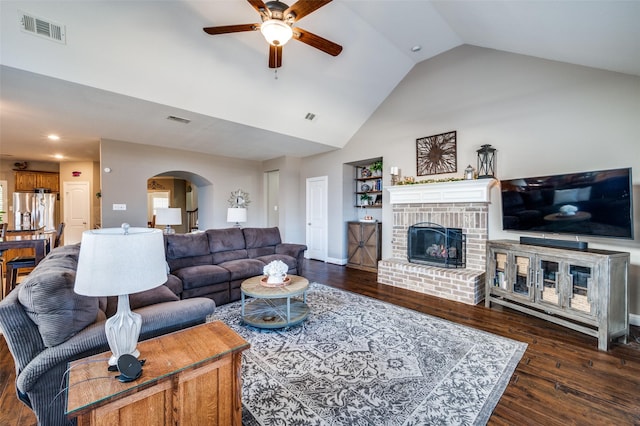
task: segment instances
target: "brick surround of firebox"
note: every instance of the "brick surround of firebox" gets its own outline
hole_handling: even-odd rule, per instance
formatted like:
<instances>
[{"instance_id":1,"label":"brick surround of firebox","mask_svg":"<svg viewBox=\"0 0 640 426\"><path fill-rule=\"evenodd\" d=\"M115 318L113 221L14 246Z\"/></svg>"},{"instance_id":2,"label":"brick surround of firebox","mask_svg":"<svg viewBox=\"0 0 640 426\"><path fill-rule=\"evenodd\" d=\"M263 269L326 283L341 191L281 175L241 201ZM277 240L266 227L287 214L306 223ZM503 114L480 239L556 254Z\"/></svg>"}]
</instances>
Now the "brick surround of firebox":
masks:
<instances>
[{"instance_id":1,"label":"brick surround of firebox","mask_svg":"<svg viewBox=\"0 0 640 426\"><path fill-rule=\"evenodd\" d=\"M452 300L474 305L482 301L485 295L486 244L488 237L488 218L489 188L495 181L491 179L478 181L466 181L391 187L389 189L393 213L392 246L392 257L383 259L378 264L378 282ZM410 263L407 256L407 234L409 226L422 222L429 222L451 228L461 228L467 239L466 268L446 268Z\"/></svg>"}]
</instances>

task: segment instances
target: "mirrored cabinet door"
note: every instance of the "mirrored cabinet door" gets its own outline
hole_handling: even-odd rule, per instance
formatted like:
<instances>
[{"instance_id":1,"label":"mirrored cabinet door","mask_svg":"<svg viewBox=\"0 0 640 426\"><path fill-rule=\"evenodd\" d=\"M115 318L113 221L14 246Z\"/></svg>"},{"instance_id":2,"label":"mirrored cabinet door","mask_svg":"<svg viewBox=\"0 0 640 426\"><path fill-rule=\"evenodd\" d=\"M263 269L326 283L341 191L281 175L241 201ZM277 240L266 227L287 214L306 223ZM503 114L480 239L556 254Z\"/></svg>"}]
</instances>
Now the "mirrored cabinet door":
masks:
<instances>
[{"instance_id":1,"label":"mirrored cabinet door","mask_svg":"<svg viewBox=\"0 0 640 426\"><path fill-rule=\"evenodd\" d=\"M573 310L579 311L591 315L595 314L595 304L593 303L595 299L594 289L592 284L594 277L594 268L588 266L584 266L573 264L569 264L568 271L568 275L570 287L570 292L568 295L567 307Z\"/></svg>"},{"instance_id":2,"label":"mirrored cabinet door","mask_svg":"<svg viewBox=\"0 0 640 426\"><path fill-rule=\"evenodd\" d=\"M561 301L559 281L560 275L560 264L558 261L546 260L539 260L538 277L538 294L539 301L559 307L561 307Z\"/></svg>"},{"instance_id":3,"label":"mirrored cabinet door","mask_svg":"<svg viewBox=\"0 0 640 426\"><path fill-rule=\"evenodd\" d=\"M495 265L495 269L493 273L493 285L496 289L507 290L507 282L506 275L508 254L503 252L493 251L492 253L493 259L493 264Z\"/></svg>"},{"instance_id":4,"label":"mirrored cabinet door","mask_svg":"<svg viewBox=\"0 0 640 426\"><path fill-rule=\"evenodd\" d=\"M511 284L511 291L515 294L528 297L531 297L531 276L530 272L531 268L531 260L529 256L522 256L514 253L514 262L516 266L514 275Z\"/></svg>"}]
</instances>

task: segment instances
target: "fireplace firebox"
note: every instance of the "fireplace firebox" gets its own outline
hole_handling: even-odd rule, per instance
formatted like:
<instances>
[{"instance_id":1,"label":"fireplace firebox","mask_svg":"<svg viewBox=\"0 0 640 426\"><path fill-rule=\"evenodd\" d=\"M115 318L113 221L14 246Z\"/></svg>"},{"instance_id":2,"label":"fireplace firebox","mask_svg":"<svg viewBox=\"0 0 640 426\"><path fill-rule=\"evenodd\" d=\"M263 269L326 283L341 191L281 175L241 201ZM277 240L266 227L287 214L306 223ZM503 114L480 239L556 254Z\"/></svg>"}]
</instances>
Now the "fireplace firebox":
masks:
<instances>
[{"instance_id":1,"label":"fireplace firebox","mask_svg":"<svg viewBox=\"0 0 640 426\"><path fill-rule=\"evenodd\" d=\"M465 268L466 238L461 229L457 228L448 228L429 222L422 222L409 227L408 232L408 258L409 262L424 264L434 266L449 268Z\"/></svg>"}]
</instances>

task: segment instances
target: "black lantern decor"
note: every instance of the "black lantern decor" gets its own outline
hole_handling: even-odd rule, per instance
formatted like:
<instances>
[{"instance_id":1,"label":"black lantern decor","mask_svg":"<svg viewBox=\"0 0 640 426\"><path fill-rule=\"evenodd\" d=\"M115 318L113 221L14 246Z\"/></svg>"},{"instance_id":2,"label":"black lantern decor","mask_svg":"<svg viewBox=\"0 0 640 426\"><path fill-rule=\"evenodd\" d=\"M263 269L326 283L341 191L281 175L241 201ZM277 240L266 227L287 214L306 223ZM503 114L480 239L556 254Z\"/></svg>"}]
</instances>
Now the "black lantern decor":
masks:
<instances>
[{"instance_id":1,"label":"black lantern decor","mask_svg":"<svg viewBox=\"0 0 640 426\"><path fill-rule=\"evenodd\" d=\"M484 178L495 178L495 165L496 161L495 156L496 149L491 147L489 144L481 145L481 149L477 150L478 157L477 162L477 171L479 179Z\"/></svg>"}]
</instances>

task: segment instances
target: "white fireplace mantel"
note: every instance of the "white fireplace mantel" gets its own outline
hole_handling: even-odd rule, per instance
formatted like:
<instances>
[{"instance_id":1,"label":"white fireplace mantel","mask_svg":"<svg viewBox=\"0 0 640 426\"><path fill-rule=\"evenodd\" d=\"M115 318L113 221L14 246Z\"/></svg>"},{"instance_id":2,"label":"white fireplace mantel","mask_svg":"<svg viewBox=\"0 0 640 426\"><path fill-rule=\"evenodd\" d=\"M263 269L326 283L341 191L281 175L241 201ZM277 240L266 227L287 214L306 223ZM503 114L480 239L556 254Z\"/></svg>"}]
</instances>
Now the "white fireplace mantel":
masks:
<instances>
[{"instance_id":1,"label":"white fireplace mantel","mask_svg":"<svg viewBox=\"0 0 640 426\"><path fill-rule=\"evenodd\" d=\"M390 204L433 203L469 203L473 202L484 203L490 203L490 187L498 181L494 179L477 179L475 180L466 180L434 183L388 186L386 188L390 194Z\"/></svg>"}]
</instances>

